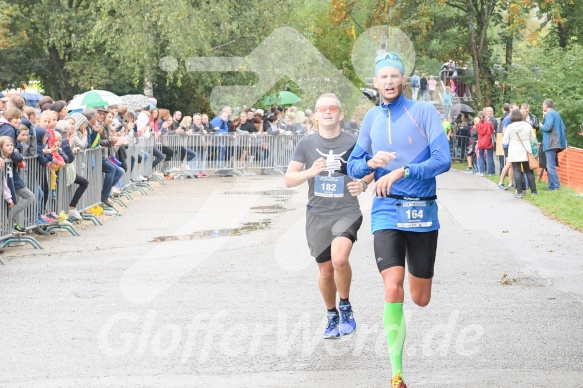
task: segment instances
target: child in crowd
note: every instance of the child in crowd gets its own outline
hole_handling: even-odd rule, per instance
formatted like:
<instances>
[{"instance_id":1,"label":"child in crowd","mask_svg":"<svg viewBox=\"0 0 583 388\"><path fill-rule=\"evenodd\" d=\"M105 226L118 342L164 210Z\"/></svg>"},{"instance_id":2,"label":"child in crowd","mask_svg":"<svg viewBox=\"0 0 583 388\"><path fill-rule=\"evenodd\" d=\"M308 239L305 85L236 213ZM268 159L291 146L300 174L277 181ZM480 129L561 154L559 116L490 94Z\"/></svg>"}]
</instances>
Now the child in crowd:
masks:
<instances>
[{"instance_id":1,"label":"child in crowd","mask_svg":"<svg viewBox=\"0 0 583 388\"><path fill-rule=\"evenodd\" d=\"M57 149L48 147L48 134L45 128L41 126L36 128L37 142L37 160L40 165L38 199L38 208L36 224L39 225L46 225L57 221L58 220L50 216L43 216L42 214L48 199L49 187L46 175L46 168L53 169L53 162L52 155Z\"/></svg>"},{"instance_id":2,"label":"child in crowd","mask_svg":"<svg viewBox=\"0 0 583 388\"><path fill-rule=\"evenodd\" d=\"M4 119L0 120L4 123L8 123L13 127L14 131L14 136L16 136L16 127L17 129L19 125L20 126L23 113L17 108L9 108L5 111L4 118Z\"/></svg>"},{"instance_id":3,"label":"child in crowd","mask_svg":"<svg viewBox=\"0 0 583 388\"><path fill-rule=\"evenodd\" d=\"M18 173L19 166L23 161L22 153L15 147L14 140L7 136L0 136L0 151L3 159L10 159L12 162L12 166L6 168L6 177L4 181L4 197L10 209L9 219L13 224L13 229L18 232L25 232L25 229L19 225L16 219L19 214L34 203L34 195L24 184ZM25 125L18 137L20 142L26 141L28 134L28 129ZM10 184L7 180L12 178Z\"/></svg>"},{"instance_id":4,"label":"child in crowd","mask_svg":"<svg viewBox=\"0 0 583 388\"><path fill-rule=\"evenodd\" d=\"M436 90L437 81L436 81L434 76L432 75L430 75L428 82L428 90L430 98L430 101L434 101L434 94Z\"/></svg>"},{"instance_id":5,"label":"child in crowd","mask_svg":"<svg viewBox=\"0 0 583 388\"><path fill-rule=\"evenodd\" d=\"M54 134L54 129L58 120L58 114L51 110L46 110L41 113L38 120L38 125L46 130L48 137L48 144L49 148L53 148Z\"/></svg>"},{"instance_id":6,"label":"child in crowd","mask_svg":"<svg viewBox=\"0 0 583 388\"><path fill-rule=\"evenodd\" d=\"M66 162L66 171L63 175L65 182L65 186L68 187L74 183L78 185L69 204L69 209L68 213L71 218L78 220L82 220L82 216L76 209L78 202L89 185L89 181L77 173L75 159L75 154L81 152L81 148L73 146L73 138L76 132L76 122L74 118L70 117L68 119L60 120L55 127L55 131L59 133L62 137L60 148L62 152L64 161ZM54 144L58 146L58 137Z\"/></svg>"},{"instance_id":7,"label":"child in crowd","mask_svg":"<svg viewBox=\"0 0 583 388\"><path fill-rule=\"evenodd\" d=\"M50 169L51 177L51 192L53 197L57 196L56 195L57 185L57 173L59 169L65 167L68 158L61 150L62 139L62 135L58 132L54 130L52 140L52 149L55 150L51 153L53 161L52 168ZM49 147L51 143L51 138L49 138Z\"/></svg>"},{"instance_id":8,"label":"child in crowd","mask_svg":"<svg viewBox=\"0 0 583 388\"><path fill-rule=\"evenodd\" d=\"M21 143L23 148L22 152L24 156L36 156L36 146L37 144L35 128L36 128L37 116L35 108L26 105L23 109L24 116L22 120L22 124L26 125L29 129L28 138L25 143Z\"/></svg>"}]
</instances>

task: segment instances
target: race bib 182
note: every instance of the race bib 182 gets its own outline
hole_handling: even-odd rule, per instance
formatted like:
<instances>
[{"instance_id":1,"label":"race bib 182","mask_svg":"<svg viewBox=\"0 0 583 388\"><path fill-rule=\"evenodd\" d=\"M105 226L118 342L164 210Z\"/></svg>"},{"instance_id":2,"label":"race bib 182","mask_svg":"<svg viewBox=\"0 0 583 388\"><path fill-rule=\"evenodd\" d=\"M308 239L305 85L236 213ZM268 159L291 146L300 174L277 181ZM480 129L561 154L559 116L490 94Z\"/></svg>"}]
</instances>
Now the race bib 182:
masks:
<instances>
[{"instance_id":1,"label":"race bib 182","mask_svg":"<svg viewBox=\"0 0 583 388\"><path fill-rule=\"evenodd\" d=\"M336 177L316 176L314 184L314 194L320 197L339 198L344 196L344 176Z\"/></svg>"}]
</instances>

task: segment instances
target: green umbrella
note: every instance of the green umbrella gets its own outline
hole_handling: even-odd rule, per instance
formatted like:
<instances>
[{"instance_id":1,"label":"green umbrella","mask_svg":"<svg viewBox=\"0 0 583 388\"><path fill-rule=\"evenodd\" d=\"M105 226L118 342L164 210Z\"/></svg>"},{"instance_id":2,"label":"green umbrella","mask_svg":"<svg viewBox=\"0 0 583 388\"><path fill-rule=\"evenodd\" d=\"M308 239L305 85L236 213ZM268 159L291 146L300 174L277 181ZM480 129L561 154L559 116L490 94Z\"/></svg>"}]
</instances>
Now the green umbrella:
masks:
<instances>
[{"instance_id":1,"label":"green umbrella","mask_svg":"<svg viewBox=\"0 0 583 388\"><path fill-rule=\"evenodd\" d=\"M72 110L96 107L103 106L114 105L118 105L122 103L122 101L120 97L112 93L107 91L97 90L91 90L76 97L68 104L67 108L69 111Z\"/></svg>"},{"instance_id":2,"label":"green umbrella","mask_svg":"<svg viewBox=\"0 0 583 388\"><path fill-rule=\"evenodd\" d=\"M292 105L302 100L295 94L291 92L287 91L281 91L274 95L270 95L265 97L262 102L262 106L281 105Z\"/></svg>"}]
</instances>

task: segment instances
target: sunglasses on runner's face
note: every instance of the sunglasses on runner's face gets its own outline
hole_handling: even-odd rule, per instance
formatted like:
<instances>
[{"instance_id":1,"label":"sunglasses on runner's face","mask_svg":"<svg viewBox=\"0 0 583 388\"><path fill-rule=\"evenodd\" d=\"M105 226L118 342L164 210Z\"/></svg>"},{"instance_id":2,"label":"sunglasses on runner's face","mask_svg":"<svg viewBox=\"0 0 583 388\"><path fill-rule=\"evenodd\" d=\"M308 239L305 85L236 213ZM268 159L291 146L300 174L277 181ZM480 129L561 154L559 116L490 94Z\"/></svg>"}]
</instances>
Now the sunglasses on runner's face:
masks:
<instances>
[{"instance_id":1,"label":"sunglasses on runner's face","mask_svg":"<svg viewBox=\"0 0 583 388\"><path fill-rule=\"evenodd\" d=\"M325 113L328 111L333 114L335 114L341 111L341 110L339 107L331 105L323 105L316 108L317 112L324 113Z\"/></svg>"}]
</instances>

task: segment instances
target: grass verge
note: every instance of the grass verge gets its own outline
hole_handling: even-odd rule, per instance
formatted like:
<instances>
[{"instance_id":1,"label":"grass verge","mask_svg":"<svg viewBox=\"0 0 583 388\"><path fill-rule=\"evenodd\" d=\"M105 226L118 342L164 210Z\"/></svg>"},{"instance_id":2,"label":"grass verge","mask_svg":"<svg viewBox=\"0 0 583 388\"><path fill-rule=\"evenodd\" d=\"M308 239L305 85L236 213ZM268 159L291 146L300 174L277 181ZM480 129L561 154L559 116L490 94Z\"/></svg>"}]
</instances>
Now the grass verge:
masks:
<instances>
[{"instance_id":1,"label":"grass verge","mask_svg":"<svg viewBox=\"0 0 583 388\"><path fill-rule=\"evenodd\" d=\"M523 199L538 207L547 215L552 218L583 233L583 196L569 187L562 186L560 190L551 191L547 191L547 182L537 180L537 187L538 195L534 195L527 194ZM455 161L451 163L453 169L463 170L467 170L467 163ZM490 177L483 177L489 179L497 185L499 182L499 175L495 175Z\"/></svg>"}]
</instances>

